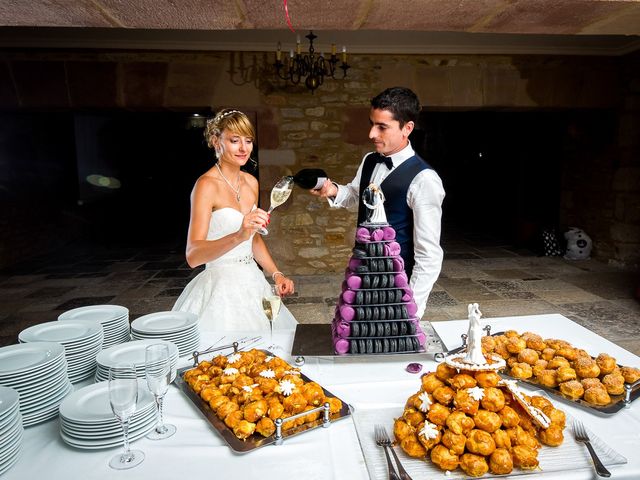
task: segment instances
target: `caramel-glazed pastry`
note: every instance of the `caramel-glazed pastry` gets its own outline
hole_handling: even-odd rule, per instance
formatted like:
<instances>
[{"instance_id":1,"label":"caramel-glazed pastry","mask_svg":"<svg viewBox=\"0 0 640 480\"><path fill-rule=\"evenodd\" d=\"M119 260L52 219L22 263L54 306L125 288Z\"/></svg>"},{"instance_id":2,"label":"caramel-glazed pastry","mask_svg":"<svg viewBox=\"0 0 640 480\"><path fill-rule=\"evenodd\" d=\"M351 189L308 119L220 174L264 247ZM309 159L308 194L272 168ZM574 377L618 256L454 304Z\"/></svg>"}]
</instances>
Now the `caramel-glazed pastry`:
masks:
<instances>
[{"instance_id":1,"label":"caramel-glazed pastry","mask_svg":"<svg viewBox=\"0 0 640 480\"><path fill-rule=\"evenodd\" d=\"M476 428L480 429L487 432L491 433L495 431L501 427L502 423L500 416L496 413L491 411L485 410L479 410L474 416L473 418Z\"/></svg>"},{"instance_id":2,"label":"caramel-glazed pastry","mask_svg":"<svg viewBox=\"0 0 640 480\"><path fill-rule=\"evenodd\" d=\"M512 354L518 354L527 347L526 341L518 337L510 337L506 345L507 350Z\"/></svg>"},{"instance_id":3,"label":"caramel-glazed pastry","mask_svg":"<svg viewBox=\"0 0 640 480\"><path fill-rule=\"evenodd\" d=\"M482 350L484 354L491 353L493 352L495 348L497 343L494 337L486 335L481 338L481 342Z\"/></svg>"},{"instance_id":4,"label":"caramel-glazed pastry","mask_svg":"<svg viewBox=\"0 0 640 480\"><path fill-rule=\"evenodd\" d=\"M448 416L446 420L446 424L447 428L456 434L462 434L466 435L476 426L472 418L467 416L464 412L460 411L454 411Z\"/></svg>"},{"instance_id":5,"label":"caramel-glazed pastry","mask_svg":"<svg viewBox=\"0 0 640 480\"><path fill-rule=\"evenodd\" d=\"M457 434L448 429L447 429L442 436L441 442L445 446L453 453L460 455L464 453L466 440L466 436L462 434Z\"/></svg>"},{"instance_id":6,"label":"caramel-glazed pastry","mask_svg":"<svg viewBox=\"0 0 640 480\"><path fill-rule=\"evenodd\" d=\"M586 391L588 389L593 387L598 388L606 388L603 386L599 378L585 378L580 380L581 383Z\"/></svg>"},{"instance_id":7,"label":"caramel-glazed pastry","mask_svg":"<svg viewBox=\"0 0 640 480\"><path fill-rule=\"evenodd\" d=\"M546 429L541 429L539 433L539 437L542 443L549 446L556 447L562 444L564 439L563 430L561 426L553 424Z\"/></svg>"},{"instance_id":8,"label":"caramel-glazed pastry","mask_svg":"<svg viewBox=\"0 0 640 480\"><path fill-rule=\"evenodd\" d=\"M560 348L556 350L556 356L560 356L565 358L570 361L573 361L577 359L578 355L578 354L577 350L573 347L568 345Z\"/></svg>"},{"instance_id":9,"label":"caramel-glazed pastry","mask_svg":"<svg viewBox=\"0 0 640 480\"><path fill-rule=\"evenodd\" d=\"M476 455L472 453L464 453L460 458L460 468L468 475L474 477L479 477L487 473L489 469L486 459L480 455Z\"/></svg>"},{"instance_id":10,"label":"caramel-glazed pastry","mask_svg":"<svg viewBox=\"0 0 640 480\"><path fill-rule=\"evenodd\" d=\"M513 460L509 451L505 448L497 448L491 455L489 461L489 470L494 474L508 474L512 472L513 468Z\"/></svg>"},{"instance_id":11,"label":"caramel-glazed pastry","mask_svg":"<svg viewBox=\"0 0 640 480\"><path fill-rule=\"evenodd\" d=\"M455 368L451 367L444 363L440 363L437 367L435 372L438 379L443 380L441 381L446 381L453 377L458 373ZM431 393L433 392L428 392Z\"/></svg>"},{"instance_id":12,"label":"caramel-glazed pastry","mask_svg":"<svg viewBox=\"0 0 640 480\"><path fill-rule=\"evenodd\" d=\"M538 352L542 352L547 346L546 344L540 335L534 334L533 333L526 338L527 347Z\"/></svg>"},{"instance_id":13,"label":"caramel-glazed pastry","mask_svg":"<svg viewBox=\"0 0 640 480\"><path fill-rule=\"evenodd\" d=\"M267 401L263 400L259 400L246 404L243 409L244 418L250 422L256 423L260 419L265 416L268 412L268 406Z\"/></svg>"},{"instance_id":14,"label":"caramel-glazed pastry","mask_svg":"<svg viewBox=\"0 0 640 480\"><path fill-rule=\"evenodd\" d=\"M555 354L556 350L552 348L548 347L542 350L541 355L541 359L543 359L549 361L555 357Z\"/></svg>"},{"instance_id":15,"label":"caramel-glazed pastry","mask_svg":"<svg viewBox=\"0 0 640 480\"><path fill-rule=\"evenodd\" d=\"M552 403L548 398L538 395L534 395L529 398L529 403L535 407L541 410L543 410L550 407L553 408L553 404Z\"/></svg>"},{"instance_id":16,"label":"caramel-glazed pastry","mask_svg":"<svg viewBox=\"0 0 640 480\"><path fill-rule=\"evenodd\" d=\"M497 412L503 409L506 402L505 397L501 389L494 387L488 387L484 389L484 395L481 400L481 404L482 408L492 412Z\"/></svg>"},{"instance_id":17,"label":"caramel-glazed pastry","mask_svg":"<svg viewBox=\"0 0 640 480\"><path fill-rule=\"evenodd\" d=\"M256 432L265 437L269 437L275 433L276 427L274 423L271 419L267 417L263 417L257 422L255 430Z\"/></svg>"},{"instance_id":18,"label":"caramel-glazed pastry","mask_svg":"<svg viewBox=\"0 0 640 480\"><path fill-rule=\"evenodd\" d=\"M437 466L444 471L450 471L454 470L458 467L459 463L459 459L458 455L454 454L450 449L441 444L435 446L430 453L430 457L433 463Z\"/></svg>"},{"instance_id":19,"label":"caramel-glazed pastry","mask_svg":"<svg viewBox=\"0 0 640 480\"><path fill-rule=\"evenodd\" d=\"M505 406L503 409L498 412L499 416L501 417L502 423L505 428L509 428L517 426L520 422L520 418L517 412L513 408L509 406Z\"/></svg>"},{"instance_id":20,"label":"caramel-glazed pastry","mask_svg":"<svg viewBox=\"0 0 640 480\"><path fill-rule=\"evenodd\" d=\"M623 376L626 383L634 383L640 379L640 369L632 367L622 367L621 369L621 373Z\"/></svg>"},{"instance_id":21,"label":"caramel-glazed pastry","mask_svg":"<svg viewBox=\"0 0 640 480\"><path fill-rule=\"evenodd\" d=\"M584 387L579 381L575 380L570 380L559 385L560 392L564 395L573 400L579 399L583 396L584 392Z\"/></svg>"},{"instance_id":22,"label":"caramel-glazed pastry","mask_svg":"<svg viewBox=\"0 0 640 480\"><path fill-rule=\"evenodd\" d=\"M459 373L454 376L448 380L448 383L456 390L476 387L477 383L476 379L472 376L468 374L464 373Z\"/></svg>"},{"instance_id":23,"label":"caramel-glazed pastry","mask_svg":"<svg viewBox=\"0 0 640 480\"><path fill-rule=\"evenodd\" d=\"M249 422L245 420L241 420L236 427L232 429L234 433L239 439L243 440L247 438L255 432L256 424Z\"/></svg>"},{"instance_id":24,"label":"caramel-glazed pastry","mask_svg":"<svg viewBox=\"0 0 640 480\"><path fill-rule=\"evenodd\" d=\"M325 396L325 401L329 403L330 408L329 409L330 414L335 414L341 411L341 410L343 406L342 402L339 398L335 397L331 397L327 398Z\"/></svg>"},{"instance_id":25,"label":"caramel-glazed pastry","mask_svg":"<svg viewBox=\"0 0 640 480\"><path fill-rule=\"evenodd\" d=\"M616 359L605 353L600 353L596 359L596 363L600 369L600 375L606 375L612 373L617 366Z\"/></svg>"},{"instance_id":26,"label":"caramel-glazed pastry","mask_svg":"<svg viewBox=\"0 0 640 480\"><path fill-rule=\"evenodd\" d=\"M416 458L421 458L425 456L427 452L425 448L420 442L417 435L415 433L407 436L400 441L400 446L405 453L410 456Z\"/></svg>"},{"instance_id":27,"label":"caramel-glazed pastry","mask_svg":"<svg viewBox=\"0 0 640 480\"><path fill-rule=\"evenodd\" d=\"M570 367L571 365L569 361L565 357L556 355L550 360L549 361L547 365L547 368L551 370L557 369L561 367Z\"/></svg>"},{"instance_id":28,"label":"caramel-glazed pastry","mask_svg":"<svg viewBox=\"0 0 640 480\"><path fill-rule=\"evenodd\" d=\"M438 403L434 403L431 407L427 415L428 420L436 425L445 426L446 420L450 413L450 410L445 406Z\"/></svg>"},{"instance_id":29,"label":"caramel-glazed pastry","mask_svg":"<svg viewBox=\"0 0 640 480\"><path fill-rule=\"evenodd\" d=\"M399 418L394 421L394 435L397 440L401 441L406 437L415 434L415 428L411 426L401 418Z\"/></svg>"},{"instance_id":30,"label":"caramel-glazed pastry","mask_svg":"<svg viewBox=\"0 0 640 480\"><path fill-rule=\"evenodd\" d=\"M600 374L600 369L595 361L589 357L580 357L575 361L573 365L576 372L579 377L584 378L597 378Z\"/></svg>"},{"instance_id":31,"label":"caramel-glazed pastry","mask_svg":"<svg viewBox=\"0 0 640 480\"><path fill-rule=\"evenodd\" d=\"M446 384L433 372L425 374L421 377L422 389L423 390L430 394L438 388Z\"/></svg>"},{"instance_id":32,"label":"caramel-glazed pastry","mask_svg":"<svg viewBox=\"0 0 640 480\"><path fill-rule=\"evenodd\" d=\"M477 385L484 388L491 387L496 387L501 379L501 377L494 371L480 371L476 372L474 376L477 382ZM491 338L486 336L482 338Z\"/></svg>"},{"instance_id":33,"label":"caramel-glazed pastry","mask_svg":"<svg viewBox=\"0 0 640 480\"><path fill-rule=\"evenodd\" d=\"M495 443L490 433L479 429L473 429L468 435L465 446L468 451L480 455L489 455L496 449Z\"/></svg>"},{"instance_id":34,"label":"caramel-glazed pastry","mask_svg":"<svg viewBox=\"0 0 640 480\"><path fill-rule=\"evenodd\" d=\"M419 425L416 431L416 435L419 441L426 451L430 450L436 445L440 443L442 438L442 430L437 426L428 422Z\"/></svg>"},{"instance_id":35,"label":"caramel-glazed pastry","mask_svg":"<svg viewBox=\"0 0 640 480\"><path fill-rule=\"evenodd\" d=\"M552 404L542 409L544 414L550 419L551 423L559 426L564 427L566 422L566 414L562 410L555 408Z\"/></svg>"},{"instance_id":36,"label":"caramel-glazed pastry","mask_svg":"<svg viewBox=\"0 0 640 480\"><path fill-rule=\"evenodd\" d=\"M547 387L554 388L558 386L557 377L557 370L547 369L542 371L536 378L538 382L542 385Z\"/></svg>"},{"instance_id":37,"label":"caramel-glazed pastry","mask_svg":"<svg viewBox=\"0 0 640 480\"><path fill-rule=\"evenodd\" d=\"M526 470L529 470L537 468L539 464L537 457L537 451L531 448L524 445L517 445L512 448L513 464L519 468Z\"/></svg>"},{"instance_id":38,"label":"caramel-glazed pastry","mask_svg":"<svg viewBox=\"0 0 640 480\"><path fill-rule=\"evenodd\" d=\"M512 445L511 440L506 430L502 429L499 429L491 434L493 438L497 448L503 448L510 449Z\"/></svg>"},{"instance_id":39,"label":"caramel-glazed pastry","mask_svg":"<svg viewBox=\"0 0 640 480\"><path fill-rule=\"evenodd\" d=\"M556 376L556 380L559 384L571 380L575 380L577 377L576 371L572 367L563 366L556 370L557 374Z\"/></svg>"},{"instance_id":40,"label":"caramel-glazed pastry","mask_svg":"<svg viewBox=\"0 0 640 480\"><path fill-rule=\"evenodd\" d=\"M542 371L543 370L547 369L548 364L548 360L540 359L533 365L532 369L533 375L537 377Z\"/></svg>"},{"instance_id":41,"label":"caramel-glazed pastry","mask_svg":"<svg viewBox=\"0 0 640 480\"><path fill-rule=\"evenodd\" d=\"M439 387L433 391L433 398L438 402L444 405L450 404L454 400L455 393L453 389L447 386Z\"/></svg>"},{"instance_id":42,"label":"caramel-glazed pastry","mask_svg":"<svg viewBox=\"0 0 640 480\"><path fill-rule=\"evenodd\" d=\"M454 406L459 410L467 414L471 415L475 415L479 408L480 402L472 397L469 393L467 389L457 390L454 400Z\"/></svg>"},{"instance_id":43,"label":"caramel-glazed pastry","mask_svg":"<svg viewBox=\"0 0 640 480\"><path fill-rule=\"evenodd\" d=\"M409 407L404 409L402 417L406 422L406 423L415 428L420 424L425 421L425 415L420 411L412 407Z\"/></svg>"}]
</instances>

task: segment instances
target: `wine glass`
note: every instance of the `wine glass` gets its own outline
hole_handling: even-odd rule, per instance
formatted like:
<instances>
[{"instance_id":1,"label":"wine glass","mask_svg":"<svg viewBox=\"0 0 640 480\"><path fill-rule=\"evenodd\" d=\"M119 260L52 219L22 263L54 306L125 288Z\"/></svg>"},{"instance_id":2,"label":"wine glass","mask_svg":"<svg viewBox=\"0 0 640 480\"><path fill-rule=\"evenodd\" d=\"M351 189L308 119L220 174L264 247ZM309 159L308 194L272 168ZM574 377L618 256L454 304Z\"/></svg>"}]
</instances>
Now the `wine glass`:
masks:
<instances>
[{"instance_id":1,"label":"wine glass","mask_svg":"<svg viewBox=\"0 0 640 480\"><path fill-rule=\"evenodd\" d=\"M136 370L134 364L118 364L113 366L109 370L109 381L108 385L110 402L113 413L122 426L124 441L124 452L116 455L112 457L109 463L110 467L118 470L131 468L136 466L144 460L145 456L143 452L139 450L130 450L128 437L129 423L130 418L136 410L136 405L138 394L138 385L136 375Z\"/></svg>"},{"instance_id":2,"label":"wine glass","mask_svg":"<svg viewBox=\"0 0 640 480\"><path fill-rule=\"evenodd\" d=\"M289 197L292 191L294 184L292 176L284 176L273 186L270 197L270 206L267 213L269 214L277 207L285 202ZM268 235L268 230L264 227L262 227L256 231L262 235Z\"/></svg>"},{"instance_id":3,"label":"wine glass","mask_svg":"<svg viewBox=\"0 0 640 480\"><path fill-rule=\"evenodd\" d=\"M146 347L145 356L145 374L149 390L154 394L157 407L158 422L155 428L146 437L153 440L161 440L172 436L176 431L176 427L171 424L164 424L163 413L163 399L168 390L168 387L171 382L172 370L168 345L164 344L154 344Z\"/></svg>"},{"instance_id":4,"label":"wine glass","mask_svg":"<svg viewBox=\"0 0 640 480\"><path fill-rule=\"evenodd\" d=\"M270 285L268 290L265 293L262 299L263 310L270 323L270 340L272 345L268 348L273 349L277 348L273 344L273 323L278 315L281 307L281 299L278 285Z\"/></svg>"}]
</instances>

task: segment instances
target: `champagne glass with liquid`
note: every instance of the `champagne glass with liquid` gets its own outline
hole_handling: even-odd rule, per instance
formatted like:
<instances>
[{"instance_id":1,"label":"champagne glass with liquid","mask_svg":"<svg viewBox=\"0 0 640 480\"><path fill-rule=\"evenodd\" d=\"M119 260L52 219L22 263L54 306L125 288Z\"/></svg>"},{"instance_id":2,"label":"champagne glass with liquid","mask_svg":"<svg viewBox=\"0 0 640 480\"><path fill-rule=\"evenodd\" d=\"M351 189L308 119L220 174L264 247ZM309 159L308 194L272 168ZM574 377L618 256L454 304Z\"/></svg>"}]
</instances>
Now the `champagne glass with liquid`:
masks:
<instances>
[{"instance_id":1,"label":"champagne glass with liquid","mask_svg":"<svg viewBox=\"0 0 640 480\"><path fill-rule=\"evenodd\" d=\"M269 214L277 207L285 202L289 197L292 191L294 185L293 176L284 176L274 186L271 192L269 209L267 213ZM265 227L261 227L258 231L261 235L267 235L268 231Z\"/></svg>"},{"instance_id":2,"label":"champagne glass with liquid","mask_svg":"<svg viewBox=\"0 0 640 480\"><path fill-rule=\"evenodd\" d=\"M279 313L281 305L281 298L279 292L279 287L276 285L270 285L270 289L264 294L262 301L263 310L270 323L270 331L271 345L268 349L275 349L273 342L273 323Z\"/></svg>"}]
</instances>

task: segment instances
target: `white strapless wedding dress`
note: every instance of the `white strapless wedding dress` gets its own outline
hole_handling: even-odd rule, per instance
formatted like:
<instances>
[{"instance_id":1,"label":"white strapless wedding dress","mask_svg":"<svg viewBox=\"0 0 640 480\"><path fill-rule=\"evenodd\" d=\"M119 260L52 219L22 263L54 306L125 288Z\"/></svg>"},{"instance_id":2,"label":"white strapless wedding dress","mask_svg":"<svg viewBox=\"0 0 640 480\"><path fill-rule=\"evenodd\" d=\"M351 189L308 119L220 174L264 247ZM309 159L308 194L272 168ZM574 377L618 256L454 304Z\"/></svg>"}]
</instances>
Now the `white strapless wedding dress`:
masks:
<instances>
[{"instance_id":1,"label":"white strapless wedding dress","mask_svg":"<svg viewBox=\"0 0 640 480\"><path fill-rule=\"evenodd\" d=\"M269 291L269 285L252 256L252 237L220 257L206 264L205 270L196 276L186 287L174 305L173 310L190 312L198 315L201 331L224 331L269 330L269 322L262 308L262 296ZM244 215L234 208L226 207L212 212L207 239L214 240L239 230ZM297 323L287 308L283 304L273 326L274 329L294 329Z\"/></svg>"}]
</instances>

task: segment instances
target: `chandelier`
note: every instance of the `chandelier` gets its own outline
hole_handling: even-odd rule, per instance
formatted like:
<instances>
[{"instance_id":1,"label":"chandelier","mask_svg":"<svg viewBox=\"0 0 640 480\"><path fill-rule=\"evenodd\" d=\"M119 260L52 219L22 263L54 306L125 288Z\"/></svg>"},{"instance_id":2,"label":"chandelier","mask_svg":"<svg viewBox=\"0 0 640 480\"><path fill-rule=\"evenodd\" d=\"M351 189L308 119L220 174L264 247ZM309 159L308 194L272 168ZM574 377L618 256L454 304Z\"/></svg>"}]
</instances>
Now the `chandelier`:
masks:
<instances>
[{"instance_id":1,"label":"chandelier","mask_svg":"<svg viewBox=\"0 0 640 480\"><path fill-rule=\"evenodd\" d=\"M306 87L313 93L319 86L323 84L326 76L334 79L344 79L347 75L347 71L350 67L347 63L347 54L345 45L342 47L341 60L338 59L335 43L331 47L331 54L328 58L322 53L316 55L313 43L317 36L311 31L305 37L309 39L309 46L308 53L302 54L301 49L300 37L298 36L295 54L293 49L290 50L289 56L282 60L281 45L279 41L276 52L276 60L274 64L277 74L281 79L289 81L295 85L299 84L303 80ZM342 69L342 77L336 78L336 73L339 73L338 69Z\"/></svg>"}]
</instances>

